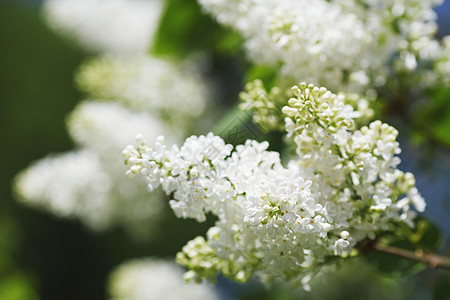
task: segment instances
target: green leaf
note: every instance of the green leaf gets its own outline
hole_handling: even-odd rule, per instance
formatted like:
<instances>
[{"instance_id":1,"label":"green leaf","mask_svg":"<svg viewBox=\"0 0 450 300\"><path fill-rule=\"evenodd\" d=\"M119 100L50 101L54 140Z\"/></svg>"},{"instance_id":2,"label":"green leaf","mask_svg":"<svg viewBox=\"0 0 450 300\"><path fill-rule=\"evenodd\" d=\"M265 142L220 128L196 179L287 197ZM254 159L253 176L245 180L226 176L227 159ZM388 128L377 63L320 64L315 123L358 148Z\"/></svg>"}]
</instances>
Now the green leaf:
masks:
<instances>
[{"instance_id":1,"label":"green leaf","mask_svg":"<svg viewBox=\"0 0 450 300\"><path fill-rule=\"evenodd\" d=\"M422 217L416 217L415 222L414 230L407 226L397 226L394 231L381 233L377 242L381 245L384 245L412 251L421 251L426 252L431 251L435 251L439 248L441 241L441 235L436 226L426 219ZM423 270L427 267L426 263L414 261L409 259L390 254L373 251L362 254L371 264L375 266L382 275L395 278L411 275L419 272Z\"/></svg>"},{"instance_id":2,"label":"green leaf","mask_svg":"<svg viewBox=\"0 0 450 300\"><path fill-rule=\"evenodd\" d=\"M242 39L239 34L220 26L209 16L204 14L196 0L167 0L165 10L161 19L159 28L155 36L154 44L151 53L158 55L164 55L181 58L192 52L201 50L207 52L215 51L221 53L232 53L241 47L242 43Z\"/></svg>"},{"instance_id":3,"label":"green leaf","mask_svg":"<svg viewBox=\"0 0 450 300\"><path fill-rule=\"evenodd\" d=\"M446 273L441 275L436 282L435 286L434 287L434 295L433 299L438 300L450 300L450 273L448 272Z\"/></svg>"},{"instance_id":4,"label":"green leaf","mask_svg":"<svg viewBox=\"0 0 450 300\"><path fill-rule=\"evenodd\" d=\"M251 114L247 111L242 111L237 104L236 104L219 122L213 129L213 133L220 136L228 143L235 145L243 144L248 139L261 140L264 135L261 131L256 125L251 122Z\"/></svg>"},{"instance_id":5,"label":"green leaf","mask_svg":"<svg viewBox=\"0 0 450 300\"><path fill-rule=\"evenodd\" d=\"M415 231L409 236L409 240L413 243L416 248L421 249L425 251L436 251L439 247L442 241L442 238L439 230L436 226L426 219L422 217L417 217L415 221Z\"/></svg>"},{"instance_id":6,"label":"green leaf","mask_svg":"<svg viewBox=\"0 0 450 300\"><path fill-rule=\"evenodd\" d=\"M266 89L270 90L270 88L274 85L278 75L278 69L272 66L262 65L256 65L251 67L248 71L245 76L245 82L250 82L255 80L258 79L262 80Z\"/></svg>"},{"instance_id":7,"label":"green leaf","mask_svg":"<svg viewBox=\"0 0 450 300\"><path fill-rule=\"evenodd\" d=\"M374 266L380 275L393 278L398 278L411 275L417 273L427 268L425 263L413 261L408 259L385 253L371 251L363 255L366 260L372 265Z\"/></svg>"},{"instance_id":8,"label":"green leaf","mask_svg":"<svg viewBox=\"0 0 450 300\"><path fill-rule=\"evenodd\" d=\"M416 216L413 229L404 223L397 224L389 231L383 232L378 234L378 241L380 244L393 246L413 251L417 250L430 251L435 251L439 249L442 241L442 237L440 231L433 223L421 216Z\"/></svg>"},{"instance_id":9,"label":"green leaf","mask_svg":"<svg viewBox=\"0 0 450 300\"><path fill-rule=\"evenodd\" d=\"M426 102L421 108L415 110L416 113L414 117L415 127L415 135L422 135L423 140L424 139L430 140L450 148L450 87L445 87L434 90L430 97L430 101Z\"/></svg>"}]
</instances>

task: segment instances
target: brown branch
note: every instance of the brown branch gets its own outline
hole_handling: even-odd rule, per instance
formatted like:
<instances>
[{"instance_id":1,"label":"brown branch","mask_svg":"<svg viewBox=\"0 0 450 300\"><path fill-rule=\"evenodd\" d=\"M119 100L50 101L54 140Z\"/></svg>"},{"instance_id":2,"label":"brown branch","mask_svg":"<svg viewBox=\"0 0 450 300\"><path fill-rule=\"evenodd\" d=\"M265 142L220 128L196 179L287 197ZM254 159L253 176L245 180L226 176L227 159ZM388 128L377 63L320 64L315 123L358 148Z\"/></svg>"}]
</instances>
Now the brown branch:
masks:
<instances>
[{"instance_id":1,"label":"brown branch","mask_svg":"<svg viewBox=\"0 0 450 300\"><path fill-rule=\"evenodd\" d=\"M441 268L450 269L450 258L432 253L426 253L421 250L414 251L415 252L395 247L389 246L385 246L375 243L371 247L374 251L386 253L394 255L416 261L424 262L431 268Z\"/></svg>"},{"instance_id":2,"label":"brown branch","mask_svg":"<svg viewBox=\"0 0 450 300\"><path fill-rule=\"evenodd\" d=\"M426 263L429 267L433 269L438 268L450 269L450 258L443 256L430 252L424 252L423 250L419 249L415 251L406 250L404 249L391 246L386 246L378 244L378 237L373 240L365 239L360 242L354 247L363 253L366 253L372 251L381 252L412 260Z\"/></svg>"}]
</instances>

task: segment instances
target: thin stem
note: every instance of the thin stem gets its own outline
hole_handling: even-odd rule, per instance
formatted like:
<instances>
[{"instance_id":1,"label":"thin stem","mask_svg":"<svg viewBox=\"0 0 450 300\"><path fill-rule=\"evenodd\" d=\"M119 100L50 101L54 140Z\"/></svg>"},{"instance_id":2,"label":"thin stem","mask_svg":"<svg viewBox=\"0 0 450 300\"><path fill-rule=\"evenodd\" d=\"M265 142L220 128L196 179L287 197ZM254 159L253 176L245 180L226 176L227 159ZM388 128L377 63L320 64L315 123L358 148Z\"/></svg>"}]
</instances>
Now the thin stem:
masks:
<instances>
[{"instance_id":1,"label":"thin stem","mask_svg":"<svg viewBox=\"0 0 450 300\"><path fill-rule=\"evenodd\" d=\"M432 253L426 253L421 250L414 251L415 252L395 247L385 246L375 243L371 247L374 251L386 253L394 255L412 260L423 262L427 264L431 268L441 268L450 269L450 258Z\"/></svg>"}]
</instances>

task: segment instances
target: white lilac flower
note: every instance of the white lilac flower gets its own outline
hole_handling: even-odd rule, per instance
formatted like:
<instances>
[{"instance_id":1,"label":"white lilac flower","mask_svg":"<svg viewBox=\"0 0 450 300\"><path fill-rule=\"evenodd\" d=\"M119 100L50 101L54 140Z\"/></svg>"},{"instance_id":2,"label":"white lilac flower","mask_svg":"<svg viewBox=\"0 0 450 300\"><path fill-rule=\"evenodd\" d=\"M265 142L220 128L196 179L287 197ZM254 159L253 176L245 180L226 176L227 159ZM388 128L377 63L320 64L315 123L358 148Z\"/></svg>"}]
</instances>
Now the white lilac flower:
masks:
<instances>
[{"instance_id":1,"label":"white lilac flower","mask_svg":"<svg viewBox=\"0 0 450 300\"><path fill-rule=\"evenodd\" d=\"M174 64L173 62L144 55L122 56L105 55L90 60L82 65L77 76L78 85L93 98L102 100L119 102L133 110L149 112L165 120L167 124L180 128L188 128L190 123L203 112L210 92L204 80L192 62L188 61L183 63Z\"/></svg>"},{"instance_id":2,"label":"white lilac flower","mask_svg":"<svg viewBox=\"0 0 450 300\"><path fill-rule=\"evenodd\" d=\"M148 199L145 185L130 180L121 175L126 169L120 161L121 150L137 132L141 132L155 140L159 134L165 133L176 140L176 135L166 130L159 120L144 112L140 113L133 112L115 103L83 102L70 115L68 121L69 132L80 148L79 150L45 158L33 164L18 176L15 185L18 194L25 204L41 208L62 217L78 219L94 230L104 230L115 225L122 225L138 238L148 236L155 231L159 220L163 217L166 206L164 196L159 190Z\"/></svg>"},{"instance_id":3,"label":"white lilac flower","mask_svg":"<svg viewBox=\"0 0 450 300\"><path fill-rule=\"evenodd\" d=\"M437 27L435 22L436 16L433 9L441 0L420 1L416 0L393 1L389 0L375 0L357 1L353 0L337 1L316 0L312 1L302 0L298 1L282 0L199 0L204 10L215 16L218 22L231 27L240 32L246 40L245 46L251 59L257 64L266 64L276 67L281 64L281 74L294 82L302 80L326 86L335 91L358 92L367 91L384 85L391 68L413 72L419 67L419 60L433 60L439 52L440 44L434 37Z\"/></svg>"},{"instance_id":4,"label":"white lilac flower","mask_svg":"<svg viewBox=\"0 0 450 300\"><path fill-rule=\"evenodd\" d=\"M205 299L212 300L220 299L213 287L206 283L201 284L187 283L183 280L183 269L174 263L166 260L150 258L144 259L137 259L126 262L117 267L110 276L109 281L109 292L111 300L146 300L150 299L167 300L178 300L182 299L191 300L201 300Z\"/></svg>"},{"instance_id":5,"label":"white lilac flower","mask_svg":"<svg viewBox=\"0 0 450 300\"><path fill-rule=\"evenodd\" d=\"M215 226L209 229L206 240L200 237L188 243L177 256L177 261L192 270L185 275L190 278L214 278L218 272L239 281L247 281L255 273L265 280L277 277L307 285L308 279L325 265L328 257L349 255L355 245L364 239L373 239L377 233L387 230L394 224L405 223L412 227L416 213L412 208L422 212L426 204L417 191L413 175L398 170L400 148L396 139L398 132L392 127L377 121L358 129L355 120L362 115L348 105L344 95L336 95L325 89L302 83L292 89L294 95L283 109L288 135L297 145L297 157L292 159L286 167L281 164L279 153L267 151L268 143L249 140L233 149L220 138L210 133L206 136L188 138L182 147L167 146L161 138L152 146L147 144L142 136L138 137L138 147L128 146L123 153L129 168L128 175L132 177L136 175L146 180L150 190L161 186L168 196L174 197L169 203L177 216L204 221L208 212L218 217Z\"/></svg>"},{"instance_id":6,"label":"white lilac flower","mask_svg":"<svg viewBox=\"0 0 450 300\"><path fill-rule=\"evenodd\" d=\"M371 218L356 218L352 221L354 227L349 232L358 239L364 236L374 236L375 232L381 228L385 228L390 221L394 220L403 221L411 225L415 213L410 211L406 220L403 209L409 210L409 205L413 205L420 211L424 210L425 204L415 188L415 181L410 173L404 173L396 169L401 160L395 155L400 153L399 143L395 141L398 134L396 129L379 121L372 122L369 126L364 126L357 130L354 126L355 121L359 116L351 107L345 104L345 99L326 90L312 85L301 84L293 89L295 96L289 100L288 105L282 109L286 116L286 129L297 145L297 153L300 159L296 163L313 176L319 176L322 184L335 187L331 189L318 188L318 192L328 199L335 199L340 202L347 201L356 196L370 212ZM401 194L407 199L401 209L395 204L402 201ZM352 194L347 194L344 190L353 190ZM382 213L389 210L389 217Z\"/></svg>"},{"instance_id":7,"label":"white lilac flower","mask_svg":"<svg viewBox=\"0 0 450 300\"><path fill-rule=\"evenodd\" d=\"M148 49L159 22L162 8L162 1L158 0L85 0L81 1L75 0L45 0L43 4L43 14L45 19L51 28L58 32L71 37L84 47L91 51L112 53L125 53L129 54L136 53L143 53Z\"/></svg>"},{"instance_id":8,"label":"white lilac flower","mask_svg":"<svg viewBox=\"0 0 450 300\"><path fill-rule=\"evenodd\" d=\"M281 62L283 73L298 79L334 85L343 81L344 69L350 70L355 69L355 61L362 61L366 54L364 50L371 41L371 36L366 32L362 22L352 14L347 14L337 5L323 1L277 1L273 0L257 1L252 0L234 1L219 1L201 0L200 2L205 9L217 16L218 21L227 25L234 27L241 32L246 39L246 47L252 60L258 64L268 64L274 66ZM340 88L341 84L333 87Z\"/></svg>"}]
</instances>

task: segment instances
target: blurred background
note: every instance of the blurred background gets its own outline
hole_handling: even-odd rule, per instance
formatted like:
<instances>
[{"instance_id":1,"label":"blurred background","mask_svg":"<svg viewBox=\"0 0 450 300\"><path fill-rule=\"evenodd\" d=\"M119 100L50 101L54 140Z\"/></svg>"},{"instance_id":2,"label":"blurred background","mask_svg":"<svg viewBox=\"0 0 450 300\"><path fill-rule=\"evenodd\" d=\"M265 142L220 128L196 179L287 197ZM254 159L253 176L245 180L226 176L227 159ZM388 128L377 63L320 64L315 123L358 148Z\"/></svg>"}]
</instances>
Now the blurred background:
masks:
<instances>
[{"instance_id":1,"label":"blurred background","mask_svg":"<svg viewBox=\"0 0 450 300\"><path fill-rule=\"evenodd\" d=\"M67 299L107 299L107 278L115 267L128 259L153 256L171 259L189 240L204 233L214 220L201 224L191 220L180 220L169 213L158 226L163 229L150 240L135 240L122 228L116 226L102 232L92 231L76 220L64 219L51 214L22 205L15 200L12 184L14 176L32 162L49 154L73 150L74 145L66 130L66 117L85 96L74 84L74 74L82 63L96 54L50 29L41 16L41 0L2 0L0 4L0 131L1 138L0 207L0 299ZM327 290L320 289L314 294L293 291L282 285L276 285L268 290L256 282L243 286L220 278L217 287L222 299L290 299L300 296L305 299L442 299L448 299L448 277L438 272L425 272L405 278L382 277L371 271L372 266L362 261L347 270L342 270L333 278L320 278L316 284L328 284ZM167 7L180 6L184 9L165 11L161 20L170 16L177 20L169 30L174 45L170 45L168 40L160 39L154 52L178 56L198 50L204 52L207 62L203 71L214 83L217 89L214 105L222 109L230 108L238 99L247 65L243 53L231 44L239 45L239 39L220 29L209 17L202 15L194 0L168 1ZM412 142L407 131L403 131L401 123L395 124L400 130L402 170L411 171L416 175L418 187L428 204L426 215L442 232L441 250L449 254L450 214L450 156L448 150L430 150L422 145ZM439 17L439 36L450 34L450 0L437 8ZM352 276L352 268L358 268L358 276ZM182 31L183 24L191 24ZM217 48L208 48L215 43ZM447 132L450 137L450 125Z\"/></svg>"}]
</instances>

